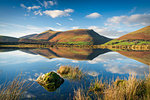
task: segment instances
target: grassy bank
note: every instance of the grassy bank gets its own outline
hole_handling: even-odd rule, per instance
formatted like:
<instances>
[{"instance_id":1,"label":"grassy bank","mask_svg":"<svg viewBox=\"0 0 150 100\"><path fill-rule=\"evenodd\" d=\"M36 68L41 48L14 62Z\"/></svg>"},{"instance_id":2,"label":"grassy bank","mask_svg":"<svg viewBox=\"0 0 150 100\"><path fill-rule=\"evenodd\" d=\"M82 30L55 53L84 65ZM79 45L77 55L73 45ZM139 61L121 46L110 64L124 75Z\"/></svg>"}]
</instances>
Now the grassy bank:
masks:
<instances>
[{"instance_id":1,"label":"grassy bank","mask_svg":"<svg viewBox=\"0 0 150 100\"><path fill-rule=\"evenodd\" d=\"M150 45L150 41L148 40L119 40L116 39L112 40L104 44L105 45Z\"/></svg>"},{"instance_id":2,"label":"grassy bank","mask_svg":"<svg viewBox=\"0 0 150 100\"><path fill-rule=\"evenodd\" d=\"M59 42L55 44L62 45L92 45L94 43L90 42Z\"/></svg>"},{"instance_id":3,"label":"grassy bank","mask_svg":"<svg viewBox=\"0 0 150 100\"><path fill-rule=\"evenodd\" d=\"M138 50L136 51L141 50L139 51L144 50L142 51L146 50L150 50L150 44L148 45L105 45L107 44L103 45L77 45L73 44L75 45L69 44L64 44L50 45L46 45L42 44L44 45L38 44L40 45L34 44L21 44L19 45L0 45L0 48L49 48L62 47L66 47L71 48L69 47L74 48L72 47L79 48L94 49L104 49L119 50Z\"/></svg>"},{"instance_id":4,"label":"grassy bank","mask_svg":"<svg viewBox=\"0 0 150 100\"><path fill-rule=\"evenodd\" d=\"M102 83L102 79L96 79L90 83L89 87L85 87L83 88L82 86L74 90L74 94L73 99L76 100L150 100L150 75L145 76L145 78L143 79L137 79L135 75L129 75L129 77L125 79L121 79L117 78L116 80L109 83L108 84L108 80L106 80L103 82ZM66 78L66 76L69 77L68 80L71 77L75 78L76 77L80 77L83 75L80 69L77 68L79 67L65 66L61 66L57 71L62 77ZM73 74L74 73L76 74Z\"/></svg>"},{"instance_id":5,"label":"grassy bank","mask_svg":"<svg viewBox=\"0 0 150 100\"><path fill-rule=\"evenodd\" d=\"M122 79L117 79L113 82L110 84L104 83L100 80L96 79L93 83L92 81L91 84L86 90L82 88L78 88L78 89L74 91L74 100L150 100L150 76L146 76L144 80L139 80L133 75L131 75L127 78L129 79L120 80Z\"/></svg>"}]
</instances>

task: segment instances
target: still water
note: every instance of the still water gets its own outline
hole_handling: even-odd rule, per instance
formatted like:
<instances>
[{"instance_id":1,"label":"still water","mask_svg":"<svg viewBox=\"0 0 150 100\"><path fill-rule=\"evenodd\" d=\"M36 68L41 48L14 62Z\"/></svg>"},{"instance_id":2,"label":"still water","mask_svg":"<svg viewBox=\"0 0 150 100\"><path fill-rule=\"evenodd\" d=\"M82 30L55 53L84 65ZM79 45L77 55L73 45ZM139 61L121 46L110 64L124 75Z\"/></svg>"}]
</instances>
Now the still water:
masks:
<instances>
[{"instance_id":1,"label":"still water","mask_svg":"<svg viewBox=\"0 0 150 100\"><path fill-rule=\"evenodd\" d=\"M140 78L144 77L146 73L149 73L150 57L150 51L121 51L115 52L110 50L104 49L92 49L74 48L70 48L58 47L60 48L38 49L0 49L0 85L5 83L6 81L10 81L14 79L14 78L22 73L22 74L24 78L25 79L29 81L35 81L39 75L52 71L57 71L61 65L65 65L78 66L83 72L87 73L86 80L75 80L77 81L69 80L65 79L64 83L58 88L54 91L53 92L49 92L42 87L42 86L35 82L33 86L27 91L25 91L25 96L23 99L28 100L26 99L45 100L69 100L73 97L73 93L76 88L80 87L89 86L90 82L98 77L99 78L103 78L103 80L111 81L112 80L116 79L117 77L124 78L129 76L129 74L136 74L138 78Z\"/></svg>"}]
</instances>

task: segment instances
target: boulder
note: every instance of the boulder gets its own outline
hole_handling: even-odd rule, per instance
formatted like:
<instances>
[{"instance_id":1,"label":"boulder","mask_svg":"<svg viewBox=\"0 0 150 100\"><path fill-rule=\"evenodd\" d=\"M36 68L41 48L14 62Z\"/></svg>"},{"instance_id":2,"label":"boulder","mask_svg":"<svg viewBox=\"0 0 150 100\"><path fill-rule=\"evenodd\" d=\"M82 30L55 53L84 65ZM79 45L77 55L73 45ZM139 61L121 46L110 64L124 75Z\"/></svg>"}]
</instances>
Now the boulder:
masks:
<instances>
[{"instance_id":1,"label":"boulder","mask_svg":"<svg viewBox=\"0 0 150 100\"><path fill-rule=\"evenodd\" d=\"M60 77L57 73L53 72L49 72L49 73L44 74L38 77L36 81L41 85L48 91L55 91L59 86L60 88L60 86L64 81L64 79Z\"/></svg>"}]
</instances>

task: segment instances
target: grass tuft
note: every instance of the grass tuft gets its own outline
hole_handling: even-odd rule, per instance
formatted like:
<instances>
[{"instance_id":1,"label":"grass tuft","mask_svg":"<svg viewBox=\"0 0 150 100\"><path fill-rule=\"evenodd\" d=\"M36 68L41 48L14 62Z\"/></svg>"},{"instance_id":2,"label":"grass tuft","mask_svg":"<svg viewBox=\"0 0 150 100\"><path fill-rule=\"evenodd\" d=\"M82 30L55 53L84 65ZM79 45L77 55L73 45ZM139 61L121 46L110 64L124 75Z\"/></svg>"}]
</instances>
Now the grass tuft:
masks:
<instances>
[{"instance_id":1,"label":"grass tuft","mask_svg":"<svg viewBox=\"0 0 150 100\"><path fill-rule=\"evenodd\" d=\"M84 74L83 73L79 68L79 67L65 66L60 66L60 68L56 71L64 78L75 80L78 79L79 81L82 77L83 79Z\"/></svg>"},{"instance_id":2,"label":"grass tuft","mask_svg":"<svg viewBox=\"0 0 150 100\"><path fill-rule=\"evenodd\" d=\"M19 76L16 78L11 82L6 83L1 86L0 89L0 100L18 100L22 98L23 97L23 93L34 84L28 83L23 79L22 80L21 76Z\"/></svg>"},{"instance_id":3,"label":"grass tuft","mask_svg":"<svg viewBox=\"0 0 150 100\"><path fill-rule=\"evenodd\" d=\"M84 91L80 88L78 88L78 89L74 91L74 96L75 100L146 100L150 100L150 75L146 76L147 77L143 80L141 80L137 79L135 75L131 75L127 78L129 79L120 80L122 79L117 79L113 82L110 84L102 83L102 81L98 79L91 83L88 91L84 93L81 93ZM88 96L88 99L87 98Z\"/></svg>"}]
</instances>

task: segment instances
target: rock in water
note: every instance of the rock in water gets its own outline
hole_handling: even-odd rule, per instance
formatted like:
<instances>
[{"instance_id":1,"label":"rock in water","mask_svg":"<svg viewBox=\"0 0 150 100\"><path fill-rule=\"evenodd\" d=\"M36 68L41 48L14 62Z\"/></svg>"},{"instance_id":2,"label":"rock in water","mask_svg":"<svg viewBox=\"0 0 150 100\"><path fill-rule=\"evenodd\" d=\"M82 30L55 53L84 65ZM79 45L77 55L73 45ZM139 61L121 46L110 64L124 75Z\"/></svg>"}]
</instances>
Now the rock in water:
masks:
<instances>
[{"instance_id":1,"label":"rock in water","mask_svg":"<svg viewBox=\"0 0 150 100\"><path fill-rule=\"evenodd\" d=\"M64 79L60 77L57 73L53 72L49 72L49 73L44 74L38 77L36 81L41 85L48 91L55 91L59 86L60 88L60 86L64 81Z\"/></svg>"}]
</instances>

